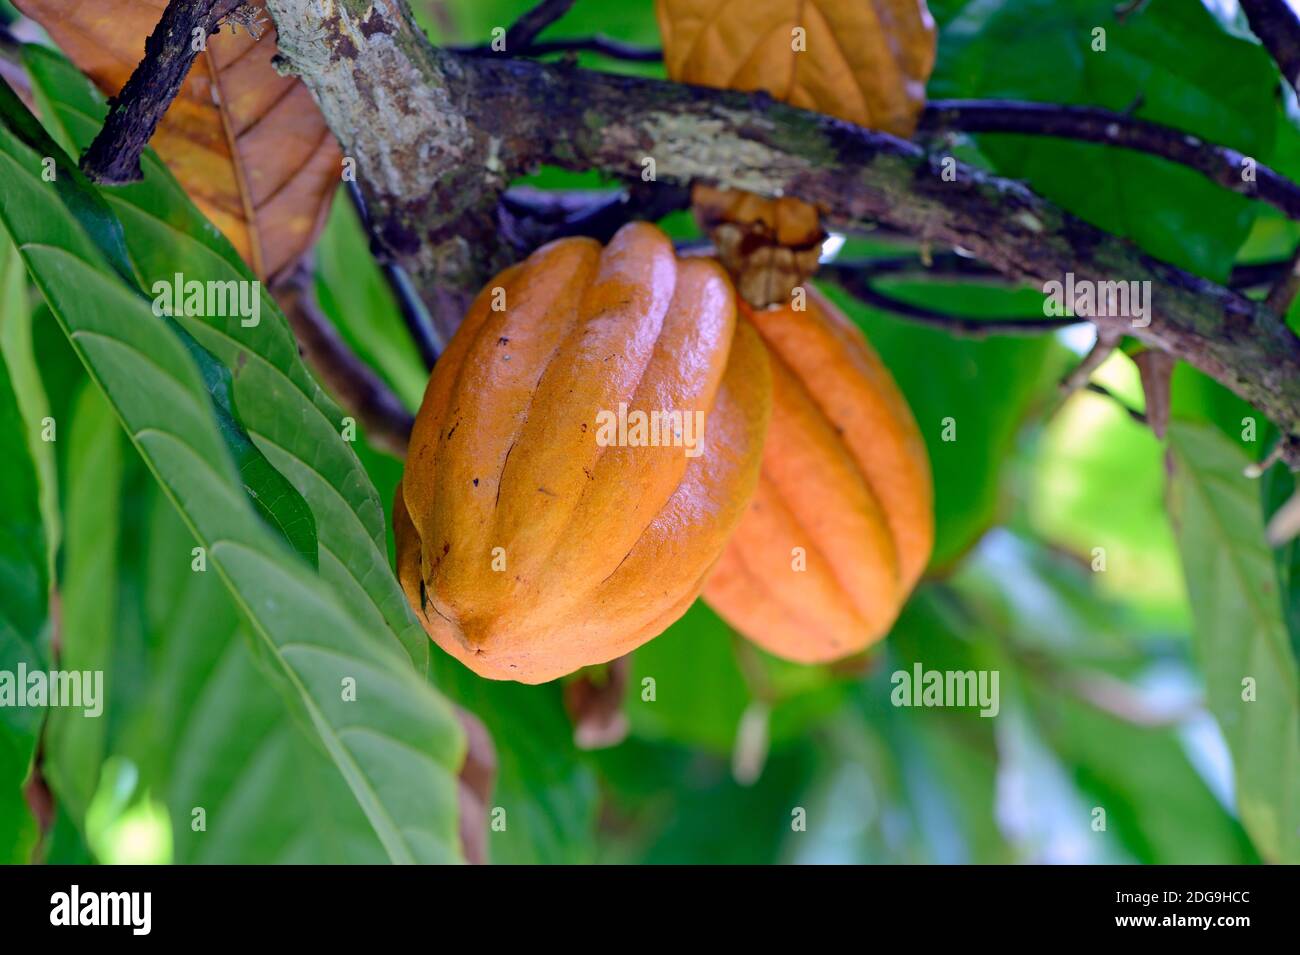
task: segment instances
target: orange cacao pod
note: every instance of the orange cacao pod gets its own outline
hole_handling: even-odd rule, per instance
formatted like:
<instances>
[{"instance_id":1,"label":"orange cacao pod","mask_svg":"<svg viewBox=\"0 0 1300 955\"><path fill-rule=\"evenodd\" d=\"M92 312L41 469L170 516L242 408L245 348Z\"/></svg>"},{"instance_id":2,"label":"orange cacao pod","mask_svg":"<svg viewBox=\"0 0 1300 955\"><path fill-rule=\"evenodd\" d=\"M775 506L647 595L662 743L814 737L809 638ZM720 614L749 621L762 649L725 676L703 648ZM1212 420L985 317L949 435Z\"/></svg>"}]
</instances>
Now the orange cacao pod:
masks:
<instances>
[{"instance_id":1,"label":"orange cacao pod","mask_svg":"<svg viewBox=\"0 0 1300 955\"><path fill-rule=\"evenodd\" d=\"M739 631L770 652L801 663L827 662L861 650L887 632L927 563L933 544L933 494L927 452L913 417L893 379L860 331L828 299L809 287L805 311L790 307L753 311L742 305L741 327L754 324L772 356L773 410L757 489L744 518L705 589L705 600Z\"/></svg>"},{"instance_id":2,"label":"orange cacao pod","mask_svg":"<svg viewBox=\"0 0 1300 955\"><path fill-rule=\"evenodd\" d=\"M936 58L936 27L923 0L695 0L656 0L656 12L664 47L665 67L670 78L681 82L748 91L764 90L780 101L904 137L911 136L925 100L925 88Z\"/></svg>"},{"instance_id":3,"label":"orange cacao pod","mask_svg":"<svg viewBox=\"0 0 1300 955\"><path fill-rule=\"evenodd\" d=\"M660 633L689 607L735 528L756 482L771 404L769 359L753 327L736 323L734 290L716 261L677 258L669 240L654 226L636 222L621 229L606 247L579 237L551 243L487 283L435 367L414 427L394 515L399 579L432 640L482 676L537 684L621 656ZM637 412L681 411L678 430L663 427L658 446L644 446L654 432L633 430ZM611 415L628 423L611 445Z\"/></svg>"},{"instance_id":4,"label":"orange cacao pod","mask_svg":"<svg viewBox=\"0 0 1300 955\"><path fill-rule=\"evenodd\" d=\"M668 77L681 82L746 91L764 90L778 100L902 137L911 137L925 102L925 88L936 58L936 25L922 0L655 0ZM793 197L769 199L735 190L720 190L697 184L691 194L696 216L746 302L756 307L782 303L816 271L822 239L819 210Z\"/></svg>"}]
</instances>

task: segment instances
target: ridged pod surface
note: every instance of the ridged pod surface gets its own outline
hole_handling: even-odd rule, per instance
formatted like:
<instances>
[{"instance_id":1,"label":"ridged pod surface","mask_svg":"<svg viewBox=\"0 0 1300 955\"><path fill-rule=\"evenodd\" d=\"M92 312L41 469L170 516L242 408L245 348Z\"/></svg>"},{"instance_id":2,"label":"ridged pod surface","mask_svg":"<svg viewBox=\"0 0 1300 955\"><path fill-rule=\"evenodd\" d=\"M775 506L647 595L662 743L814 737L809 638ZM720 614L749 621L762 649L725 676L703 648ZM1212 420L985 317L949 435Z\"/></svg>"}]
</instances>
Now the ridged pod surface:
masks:
<instances>
[{"instance_id":1,"label":"ridged pod surface","mask_svg":"<svg viewBox=\"0 0 1300 955\"><path fill-rule=\"evenodd\" d=\"M742 306L741 328L751 324L759 330L772 358L773 408L758 487L744 518L705 589L705 600L739 631L770 652L802 663L827 662L859 651L886 634L927 563L933 544L933 492L927 452L912 414L887 369L859 331L830 301L809 287L805 311L786 307L755 311Z\"/></svg>"},{"instance_id":2,"label":"ridged pod surface","mask_svg":"<svg viewBox=\"0 0 1300 955\"><path fill-rule=\"evenodd\" d=\"M654 226L636 222L621 229L606 247L581 237L552 242L487 284L435 367L415 424L394 511L399 579L432 640L482 676L537 684L621 656L660 633L689 607L739 521L757 480L771 402L769 359L752 325L737 325L734 290L717 262L677 258L669 240ZM626 446L597 441L601 424L625 402L629 423L637 410L705 414L698 454L673 445Z\"/></svg>"},{"instance_id":3,"label":"ridged pod surface","mask_svg":"<svg viewBox=\"0 0 1300 955\"><path fill-rule=\"evenodd\" d=\"M778 100L902 137L910 137L925 101L925 88L936 59L936 28L924 0L656 0L656 12L664 47L665 66L670 79L700 85L748 91L764 90Z\"/></svg>"}]
</instances>

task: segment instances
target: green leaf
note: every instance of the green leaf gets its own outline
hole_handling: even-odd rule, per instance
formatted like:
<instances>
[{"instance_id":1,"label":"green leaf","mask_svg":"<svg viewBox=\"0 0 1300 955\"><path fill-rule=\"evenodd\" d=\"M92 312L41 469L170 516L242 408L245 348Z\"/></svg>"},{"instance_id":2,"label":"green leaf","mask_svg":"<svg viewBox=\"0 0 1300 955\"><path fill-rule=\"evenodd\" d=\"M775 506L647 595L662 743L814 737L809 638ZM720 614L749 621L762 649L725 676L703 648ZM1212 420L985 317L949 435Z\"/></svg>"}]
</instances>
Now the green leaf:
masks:
<instances>
[{"instance_id":1,"label":"green leaf","mask_svg":"<svg viewBox=\"0 0 1300 955\"><path fill-rule=\"evenodd\" d=\"M1137 104L1134 114L1261 158L1271 155L1276 126L1275 71L1269 57L1258 45L1227 35L1196 0L1152 0L1120 19L1114 0L993 0L971 3L945 28L936 72L928 91L930 98L979 97L1090 105L1125 111ZM1037 137L986 134L977 137L980 148L1002 173L1025 180L1038 192L1098 226L1131 238L1150 254L1221 281L1249 230L1256 205L1185 167L1132 151ZM1095 29L1105 30L1105 51L1093 50Z\"/></svg>"},{"instance_id":2,"label":"green leaf","mask_svg":"<svg viewBox=\"0 0 1300 955\"><path fill-rule=\"evenodd\" d=\"M110 656L117 625L118 552L123 466L122 436L111 407L97 388L84 388L65 433L68 446L65 535L59 587L61 602L60 669L102 675L104 696L115 694ZM63 708L52 710L46 733L46 773L56 798L74 820L81 823L97 787L100 767L106 755L106 712L100 699L101 714L90 717L83 708Z\"/></svg>"},{"instance_id":3,"label":"green leaf","mask_svg":"<svg viewBox=\"0 0 1300 955\"><path fill-rule=\"evenodd\" d=\"M28 301L26 268L13 245L5 238L0 238L0 352L7 363L21 416L27 425L23 433L40 478L42 515L46 533L47 556L52 566L60 535L60 522L55 456L52 443L42 439L40 424L52 414L33 345L33 311Z\"/></svg>"},{"instance_id":4,"label":"green leaf","mask_svg":"<svg viewBox=\"0 0 1300 955\"><path fill-rule=\"evenodd\" d=\"M343 415L306 370L287 322L270 295L262 289L260 323L244 328L239 317L186 317L178 321L233 374L230 396L239 421L272 466L290 481L313 511L319 533L320 572L369 631L395 633L421 673L427 665L429 643L389 567L383 506L353 449L342 439ZM228 241L200 214L156 155L148 149L142 157L144 181L106 192L105 199L123 223L129 252L149 288L156 281L172 281L175 273L202 280L251 281L255 279ZM83 150L98 131L105 108L81 75L56 53L28 45L23 52L34 84L49 105L44 111L66 139Z\"/></svg>"},{"instance_id":5,"label":"green leaf","mask_svg":"<svg viewBox=\"0 0 1300 955\"><path fill-rule=\"evenodd\" d=\"M668 740L708 749L721 755L730 752L743 713L752 699L735 657L733 630L702 601L697 600L685 614L659 637L637 649L632 656L630 686L624 706L634 733L649 740ZM645 680L654 680L654 699L646 702L641 695Z\"/></svg>"},{"instance_id":6,"label":"green leaf","mask_svg":"<svg viewBox=\"0 0 1300 955\"><path fill-rule=\"evenodd\" d=\"M1242 475L1249 461L1231 442L1209 426L1174 422L1170 428L1170 452L1175 466L1170 489L1170 512L1176 528L1193 614L1197 657L1205 678L1209 706L1220 725L1233 756L1237 797L1242 822L1261 855L1271 862L1300 862L1300 676L1282 615L1272 555L1265 540L1258 484Z\"/></svg>"},{"instance_id":7,"label":"green leaf","mask_svg":"<svg viewBox=\"0 0 1300 955\"><path fill-rule=\"evenodd\" d=\"M231 400L232 377L228 368L221 364L172 318L166 316L165 321L184 343L200 372L213 403L216 419L224 442L234 458L245 488L257 511L267 523L278 531L295 551L314 569L319 567L317 530L314 515L303 498L281 473L274 468L252 441L237 420Z\"/></svg>"},{"instance_id":8,"label":"green leaf","mask_svg":"<svg viewBox=\"0 0 1300 955\"><path fill-rule=\"evenodd\" d=\"M241 626L237 607L215 575L189 571L193 537L161 494L154 492L142 518L148 529L142 556L145 585L144 622L152 648L147 684L142 690L126 750L141 767L145 786L165 802L171 818L174 862L256 864L381 862L387 858L382 844L320 744L314 741L309 717L287 707L271 681L282 679L267 668L275 662L256 652L257 640ZM195 809L202 809L203 827L198 827Z\"/></svg>"},{"instance_id":9,"label":"green leaf","mask_svg":"<svg viewBox=\"0 0 1300 955\"><path fill-rule=\"evenodd\" d=\"M1277 570L1283 617L1286 623L1294 652L1300 657L1300 536L1296 536L1274 549L1275 565ZM1271 520L1278 510L1300 491L1300 482L1283 462L1273 466L1263 477L1261 483L1261 496L1266 518Z\"/></svg>"},{"instance_id":10,"label":"green leaf","mask_svg":"<svg viewBox=\"0 0 1300 955\"><path fill-rule=\"evenodd\" d=\"M284 536L288 543L314 567L318 563L317 529L310 508L284 476L272 467L244 430L233 404L231 374L180 323L168 316L167 322L190 350L201 371L214 404L223 439L234 456L249 495L261 515ZM87 129L90 117L80 110L96 110L93 90L87 82L51 50L34 46L23 49L32 78L45 81L39 88L45 116L67 118L78 129ZM71 205L99 248L131 287L139 287L141 272L136 271L139 261L133 261L120 227L98 200L87 206L85 196L94 194L75 173L70 186L65 181L62 189L76 205ZM42 149L40 129L28 130L22 137L33 148ZM60 139L71 142L75 151L80 151L71 128L59 126ZM55 91L64 92L72 104L60 110L61 101L50 98ZM16 114L10 122L15 128L28 127L27 119ZM46 153L53 159L55 150L47 148ZM170 285L174 274L169 274L165 284Z\"/></svg>"},{"instance_id":11,"label":"green leaf","mask_svg":"<svg viewBox=\"0 0 1300 955\"><path fill-rule=\"evenodd\" d=\"M352 204L340 195L332 205L327 223L314 250L317 269L317 291L321 308L360 358L380 373L408 407L418 407L428 379L428 374L407 330L391 290L370 252L366 237Z\"/></svg>"},{"instance_id":12,"label":"green leaf","mask_svg":"<svg viewBox=\"0 0 1300 955\"><path fill-rule=\"evenodd\" d=\"M632 738L618 747L592 752L591 760L600 767L605 800L602 817L610 822L601 830L599 863L688 864L771 864L787 860L819 830L842 836L842 829L832 829L827 814L813 808L807 797L811 779L818 770L818 751L805 740L772 756L760 777L748 787L735 782L728 761L680 746ZM795 809L807 807L808 832L795 830Z\"/></svg>"},{"instance_id":13,"label":"green leaf","mask_svg":"<svg viewBox=\"0 0 1300 955\"><path fill-rule=\"evenodd\" d=\"M116 220L54 144L29 128L30 117L6 88L0 90L0 112L31 141L41 143L60 162L58 191L40 180L41 156L6 128L0 131L0 166L8 186L0 195L0 219L14 238L32 276L95 380L104 389L136 446L205 549L208 571L218 573L275 665L386 852L393 862L457 860L456 775L463 756L463 739L449 706L410 666L392 631L364 628L326 572L317 577L268 529L250 506L216 422L205 384L190 352L132 288L126 286L99 247L118 230ZM282 430L307 429L296 419L281 423ZM347 681L356 681L356 700L346 698ZM245 356L250 367L265 361L252 351ZM391 586L396 586L385 564L382 571Z\"/></svg>"},{"instance_id":14,"label":"green leaf","mask_svg":"<svg viewBox=\"0 0 1300 955\"><path fill-rule=\"evenodd\" d=\"M929 709L902 708L891 705L894 672L911 673L918 662L926 670L976 670L996 668L988 632L943 585L924 584L908 603L882 649L881 660L855 695L855 703L877 730L896 766L898 788L903 792L922 859L936 863L1001 863L1017 861L998 824L996 807L998 759L994 718L981 717L977 708Z\"/></svg>"},{"instance_id":15,"label":"green leaf","mask_svg":"<svg viewBox=\"0 0 1300 955\"><path fill-rule=\"evenodd\" d=\"M843 685L828 667L806 666L783 661L746 642L702 600L697 600L686 613L659 637L637 649L632 656L630 686L623 705L633 732L648 741L666 741L695 746L723 756L732 751L742 719L757 695L762 697L768 708L768 739L774 748L797 739L832 713L842 701ZM654 700L646 700L643 690L653 679Z\"/></svg>"},{"instance_id":16,"label":"green leaf","mask_svg":"<svg viewBox=\"0 0 1300 955\"><path fill-rule=\"evenodd\" d=\"M1186 757L1176 727L1146 727L1122 721L1083 704L1050 683L1035 687L1031 698L1036 721L1055 750L1073 768L1076 783L1105 814L1106 832L1119 840L1138 861L1150 864L1244 864L1258 861L1239 823L1222 807Z\"/></svg>"},{"instance_id":17,"label":"green leaf","mask_svg":"<svg viewBox=\"0 0 1300 955\"><path fill-rule=\"evenodd\" d=\"M6 360L0 355L0 444L6 448L8 460L0 472L0 672L16 682L20 665L30 671L48 668L48 653L45 641L48 613L49 583L45 534L40 505L40 486L37 470L28 451L27 434L30 424L22 417ZM37 826L27 807L23 792L33 761L45 708L16 705L17 700L8 700L0 708L0 863L28 862L38 837Z\"/></svg>"},{"instance_id":18,"label":"green leaf","mask_svg":"<svg viewBox=\"0 0 1300 955\"><path fill-rule=\"evenodd\" d=\"M598 801L595 777L574 746L572 727L561 703L561 686L557 683L533 686L482 679L447 655L439 651L431 656L430 676L440 689L484 722L497 749L498 775L488 809L504 809L505 830L490 830L487 849L491 862L510 864L578 864L592 861L595 851L595 829Z\"/></svg>"},{"instance_id":19,"label":"green leaf","mask_svg":"<svg viewBox=\"0 0 1300 955\"><path fill-rule=\"evenodd\" d=\"M1122 598L1173 628L1187 629L1186 597L1173 534L1167 518L1164 499L1164 447L1147 426L1134 421L1113 399L1082 391L1071 397L1046 423L1029 460L1028 523L1040 537L1069 551L1090 566L1097 563L1096 588L1088 599ZM1108 361L1095 375L1110 390L1119 394L1121 382L1135 389L1139 407L1142 399L1137 370L1127 357L1117 356Z\"/></svg>"}]
</instances>

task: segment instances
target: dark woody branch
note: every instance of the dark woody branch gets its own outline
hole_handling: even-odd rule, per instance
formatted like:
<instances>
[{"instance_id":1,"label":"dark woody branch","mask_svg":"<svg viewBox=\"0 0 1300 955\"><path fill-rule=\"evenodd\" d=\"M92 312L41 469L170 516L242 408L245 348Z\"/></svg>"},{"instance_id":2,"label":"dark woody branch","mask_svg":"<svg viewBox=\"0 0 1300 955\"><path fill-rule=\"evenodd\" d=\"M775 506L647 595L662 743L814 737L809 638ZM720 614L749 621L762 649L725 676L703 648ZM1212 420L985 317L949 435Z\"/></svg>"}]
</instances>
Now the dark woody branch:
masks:
<instances>
[{"instance_id":1,"label":"dark woody branch","mask_svg":"<svg viewBox=\"0 0 1300 955\"><path fill-rule=\"evenodd\" d=\"M1254 159L1228 147L1208 143L1181 130L1100 108L1014 101L952 100L931 102L924 111L918 131L923 135L950 132L977 133L1008 133L1044 136L1101 144L1146 153L1191 168L1228 190L1269 203L1291 218L1300 220L1300 186Z\"/></svg>"},{"instance_id":2,"label":"dark woody branch","mask_svg":"<svg viewBox=\"0 0 1300 955\"><path fill-rule=\"evenodd\" d=\"M873 284L873 276L888 275L887 271L876 272L871 267L872 263L844 266L831 263L819 269L819 275L834 280L846 291L864 303L904 319L942 329L954 335L976 338L1031 335L1058 330L1085 321L1077 318L1049 318L1042 315L1000 318L970 317L957 315L910 303L880 290Z\"/></svg>"},{"instance_id":3,"label":"dark woody branch","mask_svg":"<svg viewBox=\"0 0 1300 955\"><path fill-rule=\"evenodd\" d=\"M511 180L545 162L573 169L596 169L633 183L653 170L656 183L681 188L700 180L772 196L793 194L822 207L832 227L871 228L876 222L938 245L963 248L1012 280L1041 285L1072 273L1077 282L1134 282L1150 291L1150 324L1115 315L1093 319L1100 328L1122 332L1191 363L1251 402L1289 434L1300 434L1300 341L1271 310L1225 288L1144 255L1130 244L1066 214L1020 184L959 164L955 182L944 179L942 159L911 143L773 102L769 98L508 59L465 56L429 47L399 0L378 7L359 0L336 0L326 18L312 0L270 0L283 55L308 83L348 154L355 155L380 238L421 286L469 292L509 258L496 241L498 200Z\"/></svg>"},{"instance_id":4,"label":"dark woody branch","mask_svg":"<svg viewBox=\"0 0 1300 955\"><path fill-rule=\"evenodd\" d=\"M1272 56L1287 83L1300 92L1300 19L1285 0L1240 0L1240 5L1252 30Z\"/></svg>"},{"instance_id":5,"label":"dark woody branch","mask_svg":"<svg viewBox=\"0 0 1300 955\"><path fill-rule=\"evenodd\" d=\"M542 0L538 4L521 16L507 31L505 37L507 52L523 50L533 45L535 40L546 28L566 14L576 0Z\"/></svg>"},{"instance_id":6,"label":"dark woody branch","mask_svg":"<svg viewBox=\"0 0 1300 955\"><path fill-rule=\"evenodd\" d=\"M899 140L749 95L504 59L466 56L429 47L402 2L271 0L283 56L308 83L347 152L357 159L377 239L417 285L448 333L460 303L489 275L516 256L518 250L498 240L511 206L498 205L510 180L544 162L577 169L595 168L634 184L649 180L678 194L696 180L745 189L766 195L798 195L823 207L831 225L865 230L881 225L927 243L962 247L1012 281L1042 284L1073 273L1078 281L1150 283L1152 319L1148 326L1116 316L1094 318L1100 328L1128 334L1192 363L1259 407L1291 436L1300 433L1300 343L1270 309L1159 261L1057 209L1018 184L958 165L956 182L941 177L940 158ZM1029 128L1025 115L973 104L950 106L926 128L1037 131L1147 148L1158 127L1132 120L1117 137L1111 117L1053 107ZM183 78L175 24L215 25L227 0L211 5L172 2L152 40L138 74ZM106 130L105 142L144 143L167 104L128 85L109 119L132 130L126 137ZM1255 195L1296 212L1294 186L1258 167ZM1238 155L1220 151L1211 169L1200 154L1176 155L1172 146L1164 151L1226 184L1226 172ZM120 176L127 151L108 151L102 176ZM542 3L546 13L530 39L569 4ZM589 211L612 222L608 208Z\"/></svg>"},{"instance_id":7,"label":"dark woody branch","mask_svg":"<svg viewBox=\"0 0 1300 955\"><path fill-rule=\"evenodd\" d=\"M202 46L194 42L197 35L205 38L217 29L223 19L242 4L242 0L171 0L145 46L145 56L118 95L112 99L105 124L82 158L80 167L92 181L108 184L124 184L141 179L140 156L179 90Z\"/></svg>"},{"instance_id":8,"label":"dark woody branch","mask_svg":"<svg viewBox=\"0 0 1300 955\"><path fill-rule=\"evenodd\" d=\"M537 41L525 48L520 55L529 56L540 56L557 53L593 52L611 59L629 62L659 62L662 58L662 51L656 48L636 46L599 34L593 36L550 41Z\"/></svg>"}]
</instances>

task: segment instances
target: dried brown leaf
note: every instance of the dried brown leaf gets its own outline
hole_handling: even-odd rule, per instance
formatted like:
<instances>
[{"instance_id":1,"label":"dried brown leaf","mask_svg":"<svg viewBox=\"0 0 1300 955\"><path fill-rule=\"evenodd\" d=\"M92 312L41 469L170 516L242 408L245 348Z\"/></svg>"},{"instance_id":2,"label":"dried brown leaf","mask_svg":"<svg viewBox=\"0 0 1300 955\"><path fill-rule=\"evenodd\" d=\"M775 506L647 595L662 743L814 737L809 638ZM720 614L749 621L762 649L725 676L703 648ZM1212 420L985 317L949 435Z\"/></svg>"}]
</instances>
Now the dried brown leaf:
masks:
<instances>
[{"instance_id":1,"label":"dried brown leaf","mask_svg":"<svg viewBox=\"0 0 1300 955\"><path fill-rule=\"evenodd\" d=\"M310 247L323 223L340 178L340 151L309 91L298 78L279 75L270 63L276 51L274 26L262 0L253 0L248 5L261 14L263 36L256 41L246 29L225 28L207 39L207 51L199 54L182 89L150 142L201 210L217 225L257 274L268 281L297 263ZM17 7L42 25L67 56L108 95L117 94L143 56L145 42L165 8L164 0L17 0Z\"/></svg>"}]
</instances>

